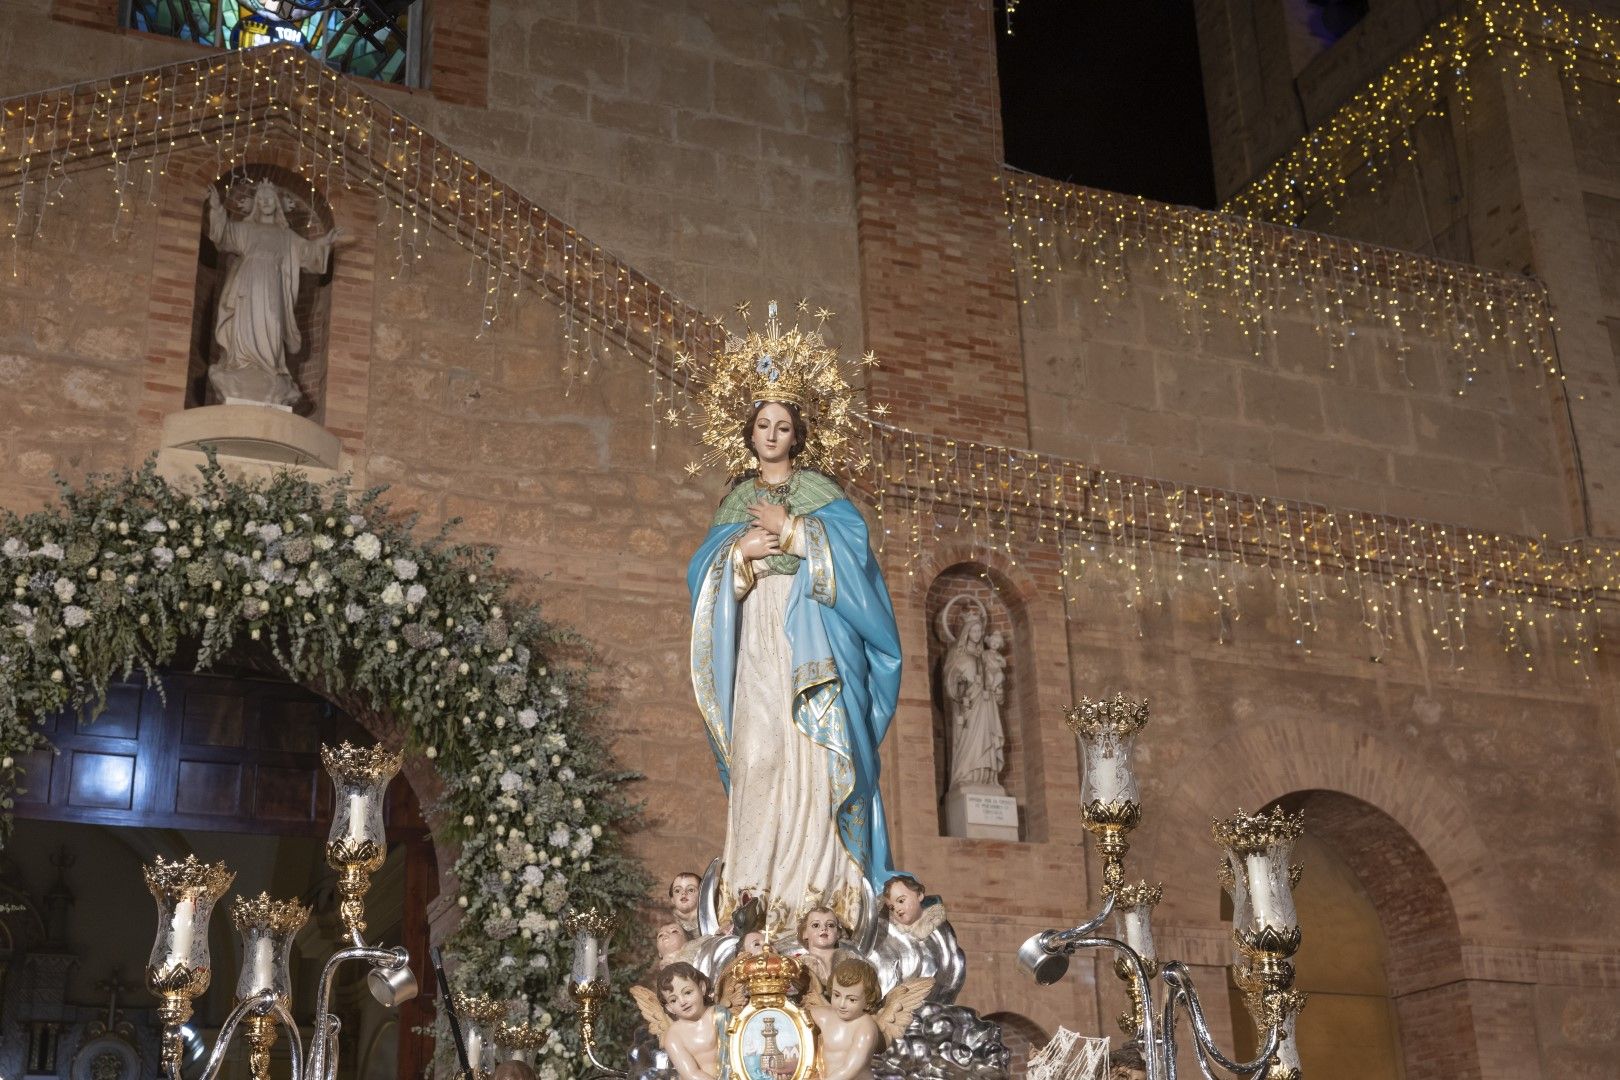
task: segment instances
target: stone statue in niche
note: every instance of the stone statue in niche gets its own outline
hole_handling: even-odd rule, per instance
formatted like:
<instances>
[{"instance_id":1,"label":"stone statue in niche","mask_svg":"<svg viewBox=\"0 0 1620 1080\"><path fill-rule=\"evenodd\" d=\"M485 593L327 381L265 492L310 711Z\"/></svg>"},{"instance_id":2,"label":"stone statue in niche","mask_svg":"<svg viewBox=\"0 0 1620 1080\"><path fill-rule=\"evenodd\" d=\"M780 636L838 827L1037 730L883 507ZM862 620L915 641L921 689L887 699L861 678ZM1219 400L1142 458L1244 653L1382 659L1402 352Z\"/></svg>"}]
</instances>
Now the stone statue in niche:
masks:
<instances>
[{"instance_id":1,"label":"stone statue in niche","mask_svg":"<svg viewBox=\"0 0 1620 1080\"><path fill-rule=\"evenodd\" d=\"M207 186L209 239L231 258L219 294L213 325L219 354L208 373L209 384L226 404L261 404L290 410L302 397L288 367L288 358L302 349L302 334L295 313L301 271L323 274L342 230L334 227L318 238L304 238L289 225L286 214L287 195L268 179L255 184L245 218L232 219L214 185Z\"/></svg>"},{"instance_id":2,"label":"stone statue in niche","mask_svg":"<svg viewBox=\"0 0 1620 1080\"><path fill-rule=\"evenodd\" d=\"M1001 790L999 780L1005 761L1001 709L1005 699L1005 659L999 651L1000 634L993 635L994 647L986 637L988 617L983 605L969 596L957 596L944 606L938 620L938 632L947 649L941 668L943 696L950 712L950 790L968 786ZM969 606L957 630L953 632L949 620L953 607L965 600Z\"/></svg>"},{"instance_id":3,"label":"stone statue in niche","mask_svg":"<svg viewBox=\"0 0 1620 1080\"><path fill-rule=\"evenodd\" d=\"M947 650L940 667L940 695L949 717L949 780L945 799L947 830L951 835L1017 839L1017 802L1007 796L1000 779L1005 766L1005 732L1001 713L1006 701L1007 659L1003 652L1005 641L1001 632L988 633L989 615L981 602L965 594L948 600L936 619L936 631ZM966 608L954 630L951 615L960 603Z\"/></svg>"}]
</instances>

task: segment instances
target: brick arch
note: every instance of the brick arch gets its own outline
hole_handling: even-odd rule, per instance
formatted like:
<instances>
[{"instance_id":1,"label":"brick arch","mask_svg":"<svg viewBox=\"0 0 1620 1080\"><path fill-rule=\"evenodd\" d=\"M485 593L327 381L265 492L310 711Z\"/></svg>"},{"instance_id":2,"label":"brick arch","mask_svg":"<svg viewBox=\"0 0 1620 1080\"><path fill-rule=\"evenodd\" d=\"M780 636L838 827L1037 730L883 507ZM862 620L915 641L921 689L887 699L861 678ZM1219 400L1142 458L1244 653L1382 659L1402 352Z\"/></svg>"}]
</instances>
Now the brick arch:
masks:
<instances>
[{"instance_id":1,"label":"brick arch","mask_svg":"<svg viewBox=\"0 0 1620 1080\"><path fill-rule=\"evenodd\" d=\"M1291 793L1274 802L1292 810L1304 810L1309 832L1333 850L1356 876L1377 914L1387 942L1386 963L1390 997L1395 1007L1407 1078L1478 1076L1480 1070L1472 1011L1457 989L1465 979L1459 923L1449 892L1435 864L1402 825L1377 807L1340 791L1314 790Z\"/></svg>"},{"instance_id":2,"label":"brick arch","mask_svg":"<svg viewBox=\"0 0 1620 1080\"><path fill-rule=\"evenodd\" d=\"M1466 796L1456 784L1414 754L1372 734L1317 716L1265 721L1235 730L1202 752L1189 756L1190 764L1167 781L1177 797L1165 800L1166 825L1162 832L1182 866L1213 865L1213 849L1208 839L1208 819L1229 814L1236 808L1258 809L1290 793L1322 791L1348 796L1377 811L1405 833L1434 869L1435 877L1453 907L1460 936L1485 927L1496 932L1512 924L1491 874L1493 853L1475 827Z\"/></svg>"},{"instance_id":3,"label":"brick arch","mask_svg":"<svg viewBox=\"0 0 1620 1080\"><path fill-rule=\"evenodd\" d=\"M1035 580L1024 565L1009 558L1004 551L969 543L942 543L930 548L917 565L911 578L910 599L920 606L926 606L928 593L935 579L954 566L966 563L979 564L998 576L998 587L1008 590L1009 604L1014 597L1022 610L1026 610L1038 592Z\"/></svg>"},{"instance_id":4,"label":"brick arch","mask_svg":"<svg viewBox=\"0 0 1620 1080\"><path fill-rule=\"evenodd\" d=\"M986 1015L984 1019L998 1024L1001 1028L1002 1042L1011 1052L1008 1070L1009 1076L1022 1076L1026 1071L1029 1058L1045 1047L1050 1037L1042 1027L1027 1017L1014 1012L999 1012Z\"/></svg>"}]
</instances>

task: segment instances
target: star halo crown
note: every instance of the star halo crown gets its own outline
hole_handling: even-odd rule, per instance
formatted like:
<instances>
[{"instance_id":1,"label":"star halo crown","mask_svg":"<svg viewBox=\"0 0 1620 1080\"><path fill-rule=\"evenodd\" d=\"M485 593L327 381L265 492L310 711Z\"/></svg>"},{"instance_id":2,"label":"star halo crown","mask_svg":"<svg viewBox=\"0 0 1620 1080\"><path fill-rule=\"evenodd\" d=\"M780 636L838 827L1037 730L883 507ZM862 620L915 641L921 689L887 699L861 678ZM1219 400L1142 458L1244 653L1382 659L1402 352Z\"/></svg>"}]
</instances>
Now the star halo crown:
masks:
<instances>
[{"instance_id":1,"label":"star halo crown","mask_svg":"<svg viewBox=\"0 0 1620 1080\"><path fill-rule=\"evenodd\" d=\"M749 325L749 304L738 304L744 331L728 334L724 350L706 361L681 353L676 366L691 374L695 404L687 419L708 449L701 460L686 466L690 476L709 466L722 466L732 478L756 467L745 438L742 427L756 404L772 401L796 407L808 430L806 443L794 464L833 474L858 474L870 464L860 434L855 398L860 391L845 375L837 351L826 343L821 330L833 313L822 308L814 313L815 323L807 330L796 324L785 330L778 317L778 304L771 300L764 329ZM876 357L869 352L859 360L862 367L876 366ZM809 315L808 303L800 300L797 312ZM876 406L873 413L887 412Z\"/></svg>"}]
</instances>

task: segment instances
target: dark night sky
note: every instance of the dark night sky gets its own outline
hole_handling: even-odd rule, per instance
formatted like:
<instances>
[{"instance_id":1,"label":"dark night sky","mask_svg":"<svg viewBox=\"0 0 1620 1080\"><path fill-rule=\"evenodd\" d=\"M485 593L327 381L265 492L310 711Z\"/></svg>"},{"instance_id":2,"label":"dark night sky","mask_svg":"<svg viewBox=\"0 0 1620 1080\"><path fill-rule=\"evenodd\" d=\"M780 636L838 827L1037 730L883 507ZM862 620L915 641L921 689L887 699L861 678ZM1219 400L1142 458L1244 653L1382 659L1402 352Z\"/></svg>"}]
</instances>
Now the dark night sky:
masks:
<instances>
[{"instance_id":1,"label":"dark night sky","mask_svg":"<svg viewBox=\"0 0 1620 1080\"><path fill-rule=\"evenodd\" d=\"M1011 35L997 34L1006 163L1043 176L1176 203L1212 208L1215 198L1192 0L1020 0Z\"/></svg>"}]
</instances>

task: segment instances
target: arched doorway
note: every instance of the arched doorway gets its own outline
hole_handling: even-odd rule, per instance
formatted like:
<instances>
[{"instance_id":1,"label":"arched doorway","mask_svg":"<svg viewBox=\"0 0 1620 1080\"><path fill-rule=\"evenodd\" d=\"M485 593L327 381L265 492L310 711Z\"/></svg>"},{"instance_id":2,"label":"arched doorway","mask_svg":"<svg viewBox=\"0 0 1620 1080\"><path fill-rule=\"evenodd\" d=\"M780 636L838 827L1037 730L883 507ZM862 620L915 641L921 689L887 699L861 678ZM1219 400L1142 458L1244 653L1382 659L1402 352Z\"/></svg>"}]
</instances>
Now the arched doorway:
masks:
<instances>
[{"instance_id":1,"label":"arched doorway","mask_svg":"<svg viewBox=\"0 0 1620 1080\"><path fill-rule=\"evenodd\" d=\"M155 1071L158 1025L142 981L156 915L139 870L155 854L226 861L237 874L232 893L300 899L315 911L293 947L294 1008L302 1023L310 1022L320 966L340 939L334 876L323 860L332 791L318 757L321 743L376 741L362 726L330 703L294 683L242 667L205 673L165 673L158 687L131 681L110 686L106 709L94 718L70 712L48 718L43 727L57 753L38 752L29 761L0 883L22 897L39 929L11 956L0 1011L0 1073L76 1075L76 1057L106 1042L108 1030L134 1050L145 1076ZM391 851L367 898L368 937L405 946L420 960L428 946L426 906L438 889L433 850L416 795L402 775L389 790L385 812ZM397 1016L372 1003L360 971L335 989L345 1076L420 1076L429 1047L412 1030L432 1018L425 1002L412 1002ZM226 900L219 905L209 933L214 972L209 990L197 1003L192 1026L207 1041L231 1007L240 958ZM247 1077L245 1047L235 1048L226 1076Z\"/></svg>"},{"instance_id":2,"label":"arched doorway","mask_svg":"<svg viewBox=\"0 0 1620 1080\"><path fill-rule=\"evenodd\" d=\"M1304 869L1295 897L1305 941L1296 959L1296 986L1311 997L1297 1027L1302 1066L1314 1080L1346 1080L1370 1076L1400 1080L1479 1074L1466 1001L1454 992L1461 972L1461 943L1456 914L1445 885L1430 859L1398 821L1371 804L1341 792L1315 790L1293 793L1272 804L1306 813L1307 834L1297 846L1294 861ZM1231 988L1233 1027L1240 1056L1250 1056L1258 1043L1255 1030L1236 990ZM1455 1032L1469 1037L1435 1040L1435 1031ZM1223 900L1223 917L1230 918L1229 901Z\"/></svg>"}]
</instances>

